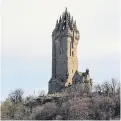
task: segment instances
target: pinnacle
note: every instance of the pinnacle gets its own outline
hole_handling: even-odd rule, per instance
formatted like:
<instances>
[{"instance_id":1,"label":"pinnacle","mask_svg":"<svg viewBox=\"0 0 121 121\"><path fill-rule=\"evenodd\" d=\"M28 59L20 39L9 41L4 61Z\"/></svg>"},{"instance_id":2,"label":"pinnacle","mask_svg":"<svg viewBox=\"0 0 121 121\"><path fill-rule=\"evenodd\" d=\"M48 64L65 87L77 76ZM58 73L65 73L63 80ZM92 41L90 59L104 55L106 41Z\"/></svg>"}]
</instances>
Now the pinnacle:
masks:
<instances>
[{"instance_id":1,"label":"pinnacle","mask_svg":"<svg viewBox=\"0 0 121 121\"><path fill-rule=\"evenodd\" d=\"M68 28L72 30L77 30L76 21L73 20L73 16L70 15L70 11L69 13L66 6L64 13L63 11L62 17L61 15L60 17L56 23L56 28L55 28L58 32L58 30L61 31L65 30L67 28ZM63 29L63 28L64 28L65 29Z\"/></svg>"},{"instance_id":2,"label":"pinnacle","mask_svg":"<svg viewBox=\"0 0 121 121\"><path fill-rule=\"evenodd\" d=\"M67 6L65 9L65 13L67 13Z\"/></svg>"}]
</instances>

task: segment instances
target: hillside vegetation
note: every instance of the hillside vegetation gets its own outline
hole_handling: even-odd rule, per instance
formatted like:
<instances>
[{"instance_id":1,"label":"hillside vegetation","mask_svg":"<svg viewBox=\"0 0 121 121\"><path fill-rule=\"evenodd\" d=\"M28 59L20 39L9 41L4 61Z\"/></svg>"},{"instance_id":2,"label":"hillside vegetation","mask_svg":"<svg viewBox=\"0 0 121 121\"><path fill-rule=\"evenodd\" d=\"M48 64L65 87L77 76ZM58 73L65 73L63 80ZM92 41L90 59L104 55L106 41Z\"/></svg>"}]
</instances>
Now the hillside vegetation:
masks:
<instances>
[{"instance_id":1,"label":"hillside vegetation","mask_svg":"<svg viewBox=\"0 0 121 121\"><path fill-rule=\"evenodd\" d=\"M65 89L60 93L51 94L47 94L47 95L42 91L38 97L31 95L24 98L23 97L23 90L21 89L17 89L9 94L7 99L1 104L1 119L4 120L108 120L110 119L115 120L119 120L120 118L120 85L116 80L112 79L110 83L106 82L105 83L101 85L97 85L93 87L93 92L89 92L85 90L82 90L79 84L76 86L72 86Z\"/></svg>"}]
</instances>

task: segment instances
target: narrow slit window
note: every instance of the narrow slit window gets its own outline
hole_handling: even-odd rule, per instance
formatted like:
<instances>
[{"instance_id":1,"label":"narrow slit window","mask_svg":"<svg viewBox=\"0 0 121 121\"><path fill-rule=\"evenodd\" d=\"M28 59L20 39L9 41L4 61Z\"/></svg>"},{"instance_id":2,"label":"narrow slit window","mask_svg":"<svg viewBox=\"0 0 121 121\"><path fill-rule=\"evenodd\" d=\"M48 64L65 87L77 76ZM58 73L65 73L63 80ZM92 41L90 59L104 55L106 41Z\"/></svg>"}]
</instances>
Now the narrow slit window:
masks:
<instances>
[{"instance_id":1,"label":"narrow slit window","mask_svg":"<svg viewBox=\"0 0 121 121\"><path fill-rule=\"evenodd\" d=\"M61 56L61 52L60 50L60 54Z\"/></svg>"},{"instance_id":2,"label":"narrow slit window","mask_svg":"<svg viewBox=\"0 0 121 121\"><path fill-rule=\"evenodd\" d=\"M72 50L72 56L74 56L74 52Z\"/></svg>"},{"instance_id":3,"label":"narrow slit window","mask_svg":"<svg viewBox=\"0 0 121 121\"><path fill-rule=\"evenodd\" d=\"M72 40L72 49L73 47L74 42Z\"/></svg>"},{"instance_id":4,"label":"narrow slit window","mask_svg":"<svg viewBox=\"0 0 121 121\"><path fill-rule=\"evenodd\" d=\"M70 43L70 57L71 55L71 41Z\"/></svg>"}]
</instances>

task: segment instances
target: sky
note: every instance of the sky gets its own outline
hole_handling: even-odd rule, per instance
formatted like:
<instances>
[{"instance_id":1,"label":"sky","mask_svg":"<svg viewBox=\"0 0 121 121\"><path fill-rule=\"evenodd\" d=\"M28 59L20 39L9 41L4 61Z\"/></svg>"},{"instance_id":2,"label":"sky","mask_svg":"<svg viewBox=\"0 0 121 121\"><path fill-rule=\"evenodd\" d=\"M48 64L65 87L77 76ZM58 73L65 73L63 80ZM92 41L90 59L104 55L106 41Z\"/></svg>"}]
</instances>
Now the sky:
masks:
<instances>
[{"instance_id":1,"label":"sky","mask_svg":"<svg viewBox=\"0 0 121 121\"><path fill-rule=\"evenodd\" d=\"M40 90L45 90L47 93L48 87L48 82L51 77L51 68L52 44L52 40L51 35L56 23L56 21L59 17L64 11L67 6L68 10L77 22L77 27L80 32L80 38L78 46L78 71L84 72L86 68L89 68L92 79L94 84L100 84L107 80L111 80L112 77L118 79L120 78L119 39L119 16L120 12L119 7L119 0L42 0L3 0L2 3L2 16L1 33L2 37L1 46L2 44L1 63L1 98L0 100L5 100L10 92L21 87L24 91L24 96L34 94L34 89L36 96Z\"/></svg>"}]
</instances>

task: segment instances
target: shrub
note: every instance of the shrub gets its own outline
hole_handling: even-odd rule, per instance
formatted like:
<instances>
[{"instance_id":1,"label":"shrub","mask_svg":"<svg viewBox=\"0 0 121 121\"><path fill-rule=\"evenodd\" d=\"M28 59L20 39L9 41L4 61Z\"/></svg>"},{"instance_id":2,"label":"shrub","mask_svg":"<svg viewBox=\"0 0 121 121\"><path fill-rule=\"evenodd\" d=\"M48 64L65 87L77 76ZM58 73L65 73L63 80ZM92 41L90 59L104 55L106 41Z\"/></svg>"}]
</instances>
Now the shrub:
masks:
<instances>
[{"instance_id":1,"label":"shrub","mask_svg":"<svg viewBox=\"0 0 121 121\"><path fill-rule=\"evenodd\" d=\"M76 98L75 100L71 100L71 103L69 111L68 119L71 120L85 120L90 119L89 115L90 109L88 108L89 102L89 98L85 98L79 99L81 98Z\"/></svg>"},{"instance_id":2,"label":"shrub","mask_svg":"<svg viewBox=\"0 0 121 121\"><path fill-rule=\"evenodd\" d=\"M45 104L41 107L39 107L35 108L33 113L32 114L32 119L37 120L50 120L54 119L57 113L57 107L55 103L47 103Z\"/></svg>"},{"instance_id":3,"label":"shrub","mask_svg":"<svg viewBox=\"0 0 121 121\"><path fill-rule=\"evenodd\" d=\"M6 101L1 103L1 119L4 120L10 120L11 118L11 114L10 109L12 104L7 98Z\"/></svg>"},{"instance_id":4,"label":"shrub","mask_svg":"<svg viewBox=\"0 0 121 121\"><path fill-rule=\"evenodd\" d=\"M61 115L63 120L67 120L68 118L69 111L70 107L70 101L66 101L68 102L63 102L58 113L60 115Z\"/></svg>"},{"instance_id":5,"label":"shrub","mask_svg":"<svg viewBox=\"0 0 121 121\"><path fill-rule=\"evenodd\" d=\"M107 97L103 96L97 96L92 99L92 103L91 103L90 107L93 113L95 114L92 118L92 119L101 120L107 120L114 116L115 111L114 108L114 100L113 102L112 98L105 96Z\"/></svg>"}]
</instances>

